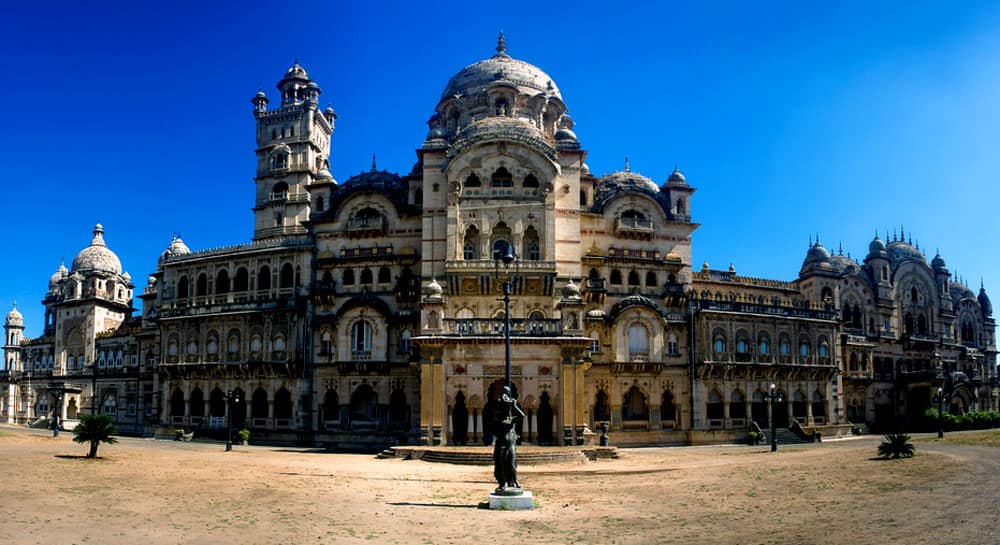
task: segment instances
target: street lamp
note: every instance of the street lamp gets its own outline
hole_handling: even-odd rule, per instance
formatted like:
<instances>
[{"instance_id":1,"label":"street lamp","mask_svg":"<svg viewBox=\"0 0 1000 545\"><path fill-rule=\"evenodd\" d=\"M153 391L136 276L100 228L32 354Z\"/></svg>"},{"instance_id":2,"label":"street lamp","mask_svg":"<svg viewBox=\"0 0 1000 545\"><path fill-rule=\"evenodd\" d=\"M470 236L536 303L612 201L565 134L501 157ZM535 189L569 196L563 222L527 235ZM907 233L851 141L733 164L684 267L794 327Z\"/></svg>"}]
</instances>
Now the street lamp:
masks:
<instances>
[{"instance_id":1,"label":"street lamp","mask_svg":"<svg viewBox=\"0 0 1000 545\"><path fill-rule=\"evenodd\" d=\"M938 438L944 438L943 430L944 426L943 409L943 403L946 397L943 388L939 387L933 399L938 405L938 424L939 422Z\"/></svg>"},{"instance_id":2,"label":"street lamp","mask_svg":"<svg viewBox=\"0 0 1000 545\"><path fill-rule=\"evenodd\" d=\"M233 444L232 443L232 420L233 404L239 402L238 393L228 390L226 394L227 404L227 439L225 451L228 452L232 451Z\"/></svg>"},{"instance_id":3,"label":"street lamp","mask_svg":"<svg viewBox=\"0 0 1000 545\"><path fill-rule=\"evenodd\" d=\"M765 396L768 400L771 408L770 414L771 426L771 451L774 452L777 450L776 427L774 408L774 402L781 403L783 398L781 393L776 390L776 385L772 383L770 386L769 393Z\"/></svg>"},{"instance_id":4,"label":"street lamp","mask_svg":"<svg viewBox=\"0 0 1000 545\"><path fill-rule=\"evenodd\" d=\"M514 263L517 257L511 244L506 241L497 241L503 244L502 248L494 246L495 277L502 280L504 308L505 358L505 386L512 391L511 369L510 301L513 274L517 272L517 264ZM511 264L515 264L515 270L511 271ZM504 267L501 272L501 262Z\"/></svg>"}]
</instances>

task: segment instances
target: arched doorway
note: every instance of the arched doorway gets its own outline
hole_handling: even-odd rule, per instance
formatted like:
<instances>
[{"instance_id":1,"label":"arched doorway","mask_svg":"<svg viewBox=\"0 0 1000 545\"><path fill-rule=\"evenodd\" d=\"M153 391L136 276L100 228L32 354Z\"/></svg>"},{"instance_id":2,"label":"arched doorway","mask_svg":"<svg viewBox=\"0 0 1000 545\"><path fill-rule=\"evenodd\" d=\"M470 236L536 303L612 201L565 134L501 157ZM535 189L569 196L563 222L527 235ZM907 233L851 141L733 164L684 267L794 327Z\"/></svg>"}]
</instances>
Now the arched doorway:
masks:
<instances>
[{"instance_id":1,"label":"arched doorway","mask_svg":"<svg viewBox=\"0 0 1000 545\"><path fill-rule=\"evenodd\" d=\"M261 426L266 426L269 410L267 394L263 388L259 387L254 391L251 403L251 411L252 425L256 427Z\"/></svg>"},{"instance_id":2,"label":"arched doorway","mask_svg":"<svg viewBox=\"0 0 1000 545\"><path fill-rule=\"evenodd\" d=\"M78 410L76 398L70 398L67 407L67 419L76 419L78 414Z\"/></svg>"},{"instance_id":3,"label":"arched doorway","mask_svg":"<svg viewBox=\"0 0 1000 545\"><path fill-rule=\"evenodd\" d=\"M395 389L390 396L389 413L390 429L394 431L408 431L410 427L410 410L407 402L405 392L401 389Z\"/></svg>"},{"instance_id":4,"label":"arched doorway","mask_svg":"<svg viewBox=\"0 0 1000 545\"><path fill-rule=\"evenodd\" d=\"M777 401L773 403L772 412L772 417L774 421L774 427L788 427L789 423L788 408L788 396L783 392L778 391L781 395L781 402Z\"/></svg>"},{"instance_id":5,"label":"arched doorway","mask_svg":"<svg viewBox=\"0 0 1000 545\"><path fill-rule=\"evenodd\" d=\"M463 392L459 391L455 397L455 402L452 411L452 442L457 445L466 445L468 438L468 412L465 401L465 396Z\"/></svg>"},{"instance_id":6,"label":"arched doorway","mask_svg":"<svg viewBox=\"0 0 1000 545\"><path fill-rule=\"evenodd\" d=\"M356 389L351 398L350 411L350 425L352 430L364 429L365 430L377 430L378 424L377 397L371 386L367 384L362 384Z\"/></svg>"},{"instance_id":7,"label":"arched doorway","mask_svg":"<svg viewBox=\"0 0 1000 545\"><path fill-rule=\"evenodd\" d=\"M543 391L540 397L537 413L537 443L540 445L549 445L554 444L553 429L554 414L551 405L549 394Z\"/></svg>"},{"instance_id":8,"label":"arched doorway","mask_svg":"<svg viewBox=\"0 0 1000 545\"><path fill-rule=\"evenodd\" d=\"M601 422L609 422L611 418L610 415L610 410L609 397L604 390L599 390L595 397L595 402L592 413L595 426Z\"/></svg>"},{"instance_id":9,"label":"arched doorway","mask_svg":"<svg viewBox=\"0 0 1000 545\"><path fill-rule=\"evenodd\" d=\"M176 424L182 422L185 415L185 401L183 392L178 388L176 388L171 397L170 405L171 409L170 414Z\"/></svg>"},{"instance_id":10,"label":"arched doorway","mask_svg":"<svg viewBox=\"0 0 1000 545\"><path fill-rule=\"evenodd\" d=\"M328 389L325 393L321 419L325 430L334 430L339 427L340 419L340 410L339 397L336 391L332 389Z\"/></svg>"},{"instance_id":11,"label":"arched doorway","mask_svg":"<svg viewBox=\"0 0 1000 545\"><path fill-rule=\"evenodd\" d=\"M275 427L288 428L292 426L293 406L290 393L286 388L282 387L276 393L274 399L274 409Z\"/></svg>"},{"instance_id":12,"label":"arched doorway","mask_svg":"<svg viewBox=\"0 0 1000 545\"><path fill-rule=\"evenodd\" d=\"M757 390L753 393L751 405L751 418L756 425L761 428L767 428L769 423L768 416L768 408L763 392Z\"/></svg>"}]
</instances>

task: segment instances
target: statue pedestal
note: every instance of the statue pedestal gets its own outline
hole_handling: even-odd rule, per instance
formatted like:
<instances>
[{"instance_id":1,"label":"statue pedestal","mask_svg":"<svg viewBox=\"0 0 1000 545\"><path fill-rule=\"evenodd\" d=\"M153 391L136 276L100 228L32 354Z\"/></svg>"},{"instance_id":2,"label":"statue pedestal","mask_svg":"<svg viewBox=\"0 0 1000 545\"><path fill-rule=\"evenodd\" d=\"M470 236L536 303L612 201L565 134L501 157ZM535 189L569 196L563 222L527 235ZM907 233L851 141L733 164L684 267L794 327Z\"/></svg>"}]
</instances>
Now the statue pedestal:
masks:
<instances>
[{"instance_id":1,"label":"statue pedestal","mask_svg":"<svg viewBox=\"0 0 1000 545\"><path fill-rule=\"evenodd\" d=\"M521 489L520 493L499 493L494 492L489 495L489 508L492 510L528 510L533 509L533 496L531 491L527 490Z\"/></svg>"}]
</instances>

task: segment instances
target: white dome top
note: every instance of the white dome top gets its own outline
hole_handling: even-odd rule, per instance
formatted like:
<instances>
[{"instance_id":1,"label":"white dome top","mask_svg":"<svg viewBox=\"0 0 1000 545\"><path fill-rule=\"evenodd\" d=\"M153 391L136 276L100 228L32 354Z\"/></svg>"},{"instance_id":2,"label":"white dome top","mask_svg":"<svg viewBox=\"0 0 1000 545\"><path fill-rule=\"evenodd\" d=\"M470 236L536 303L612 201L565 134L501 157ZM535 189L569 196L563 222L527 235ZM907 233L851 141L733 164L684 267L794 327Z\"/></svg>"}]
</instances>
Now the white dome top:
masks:
<instances>
[{"instance_id":1,"label":"white dome top","mask_svg":"<svg viewBox=\"0 0 1000 545\"><path fill-rule=\"evenodd\" d=\"M59 267L57 270L50 278L49 284L50 288L54 286L67 277L69 271L65 266L64 262L61 262Z\"/></svg>"},{"instance_id":2,"label":"white dome top","mask_svg":"<svg viewBox=\"0 0 1000 545\"><path fill-rule=\"evenodd\" d=\"M7 326L23 326L23 317L21 313L17 310L16 306L16 302L14 302L12 310L7 314L5 324Z\"/></svg>"},{"instance_id":3,"label":"white dome top","mask_svg":"<svg viewBox=\"0 0 1000 545\"><path fill-rule=\"evenodd\" d=\"M97 224L94 229L93 238L89 246L85 248L73 259L72 266L72 272L107 272L121 275L122 269L120 261L116 254L107 247L103 239L103 228L101 224Z\"/></svg>"}]
</instances>

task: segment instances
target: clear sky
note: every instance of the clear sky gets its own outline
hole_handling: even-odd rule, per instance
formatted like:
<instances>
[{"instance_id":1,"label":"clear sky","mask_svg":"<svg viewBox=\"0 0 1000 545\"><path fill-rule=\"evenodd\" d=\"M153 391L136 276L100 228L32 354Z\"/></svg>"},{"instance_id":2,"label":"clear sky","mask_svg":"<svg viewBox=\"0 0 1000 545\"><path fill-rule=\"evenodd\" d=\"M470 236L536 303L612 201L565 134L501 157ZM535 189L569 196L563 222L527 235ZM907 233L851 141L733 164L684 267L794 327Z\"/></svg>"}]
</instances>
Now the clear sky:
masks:
<instances>
[{"instance_id":1,"label":"clear sky","mask_svg":"<svg viewBox=\"0 0 1000 545\"><path fill-rule=\"evenodd\" d=\"M22 2L6 4L0 22L0 111L9 126L0 132L3 154L1 216L5 229L0 276L0 317L16 298L31 337L41 333L42 300L49 276L89 243L94 223L104 224L105 238L141 290L175 231L195 250L249 241L253 227L254 127L250 99L261 86L276 103L275 84L296 57L322 88L321 105L331 104L339 114L332 146L332 173L340 182L369 167L374 151L380 168L407 174L427 131L426 124L448 79L462 67L493 54L497 32L505 31L509 54L544 69L560 87L595 175L621 169L627 154L632 168L662 183L677 164L697 191L691 209L700 226L693 238L694 265L724 269L732 262L740 274L788 280L796 278L811 235L862 260L876 229L882 238L903 226L932 258L938 247L950 268L977 290L981 276L995 300L1000 293L996 252L1000 124L1000 2L658 2L646 7L594 1L510 3L360 2L170 2Z\"/></svg>"}]
</instances>

